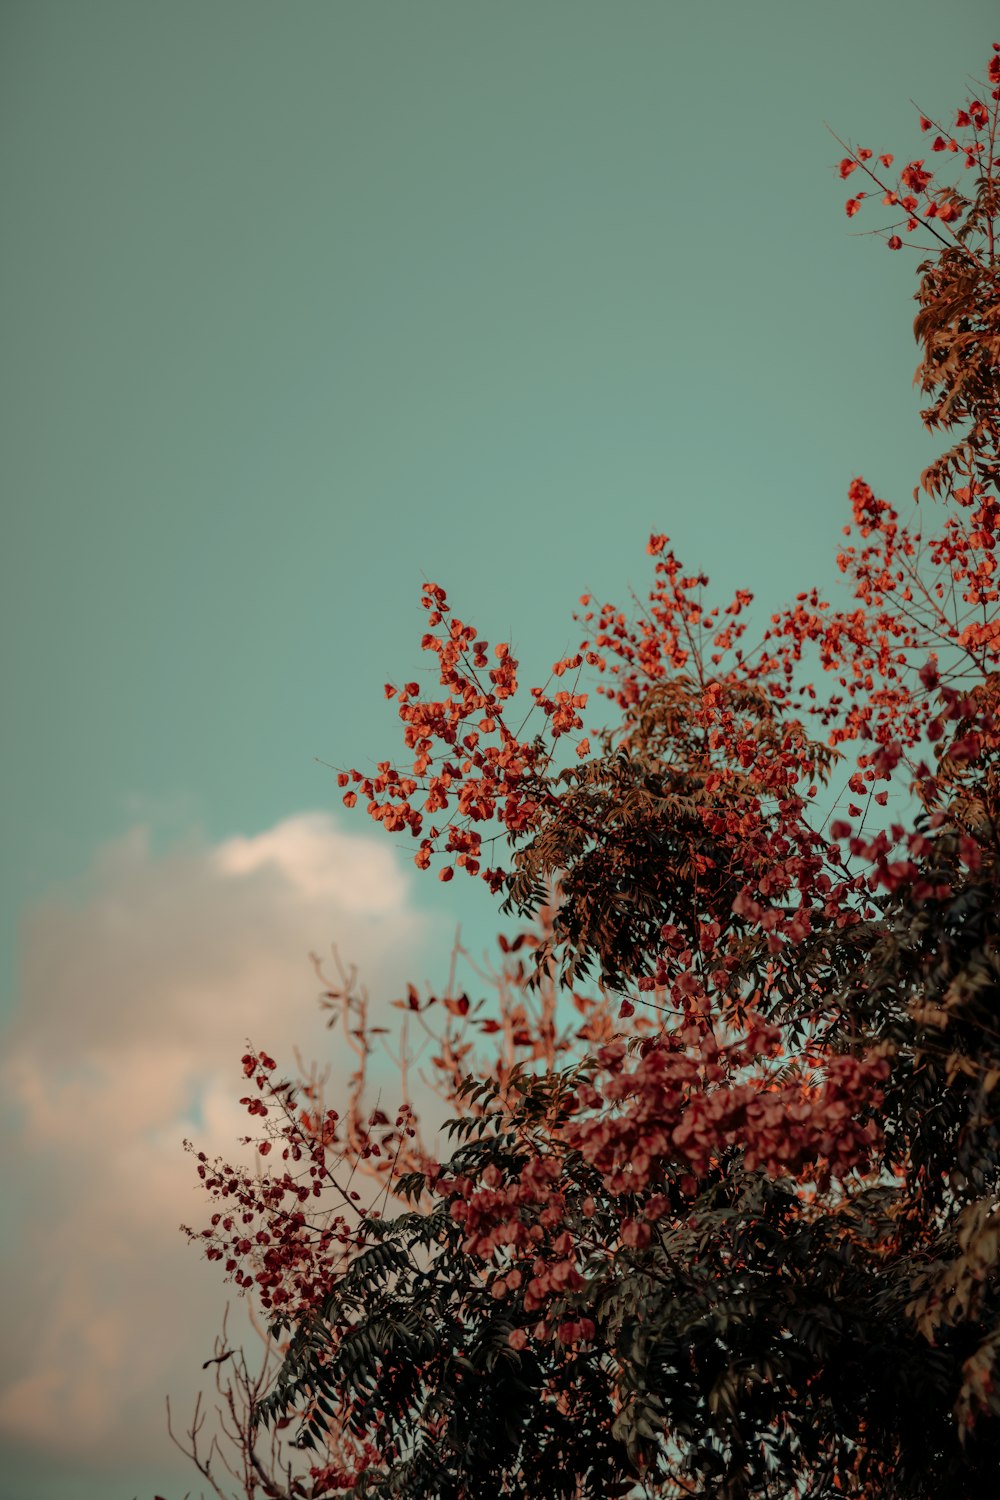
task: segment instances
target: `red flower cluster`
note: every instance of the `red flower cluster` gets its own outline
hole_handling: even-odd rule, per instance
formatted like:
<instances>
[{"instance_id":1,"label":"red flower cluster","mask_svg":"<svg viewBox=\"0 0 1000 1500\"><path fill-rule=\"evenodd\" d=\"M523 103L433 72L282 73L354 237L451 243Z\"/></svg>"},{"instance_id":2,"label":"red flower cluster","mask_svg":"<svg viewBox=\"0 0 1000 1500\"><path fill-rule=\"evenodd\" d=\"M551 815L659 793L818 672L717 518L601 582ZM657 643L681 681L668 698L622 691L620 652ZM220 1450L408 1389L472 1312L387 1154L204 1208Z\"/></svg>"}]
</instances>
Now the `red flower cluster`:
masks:
<instances>
[{"instance_id":1,"label":"red flower cluster","mask_svg":"<svg viewBox=\"0 0 1000 1500\"><path fill-rule=\"evenodd\" d=\"M838 175L843 181L860 168L882 195L883 206L902 208L906 217L883 232L889 249L898 250L904 243L895 229L905 227L907 234L925 226L940 240L935 225L955 225L970 208L970 200L953 187L931 188L935 175L925 167L924 157L905 164L894 183L884 178L877 168L890 169L894 156L883 152L872 166L874 154L870 148L847 148L848 154L839 162ZM922 132L937 131L930 145L933 153L946 152L961 156L965 169L1000 164L990 153L996 148L1000 98L1000 71L996 43L988 65L988 79L994 86L987 102L973 96L956 113L952 130L921 114L919 122ZM871 192L859 192L845 202L845 212L853 218Z\"/></svg>"}]
</instances>

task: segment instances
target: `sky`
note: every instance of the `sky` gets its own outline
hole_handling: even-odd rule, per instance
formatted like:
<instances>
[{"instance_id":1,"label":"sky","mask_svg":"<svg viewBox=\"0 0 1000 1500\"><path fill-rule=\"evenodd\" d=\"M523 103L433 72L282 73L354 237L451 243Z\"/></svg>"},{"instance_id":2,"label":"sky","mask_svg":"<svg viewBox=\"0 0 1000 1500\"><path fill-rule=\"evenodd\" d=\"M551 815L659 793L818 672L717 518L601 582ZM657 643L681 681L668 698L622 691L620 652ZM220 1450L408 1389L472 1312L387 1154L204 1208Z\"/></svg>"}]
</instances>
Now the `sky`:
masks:
<instances>
[{"instance_id":1,"label":"sky","mask_svg":"<svg viewBox=\"0 0 1000 1500\"><path fill-rule=\"evenodd\" d=\"M341 1068L321 1023L309 953L335 944L385 1003L406 979L440 980L457 923L470 946L486 945L499 923L484 886L420 879L408 850L341 805L330 765L367 767L402 748L383 682L422 677L420 585L432 578L490 640L510 640L532 682L577 642L570 614L582 591L623 602L651 578L644 542L656 529L726 597L750 587L765 614L814 582L833 590L849 480L860 472L883 494L907 497L933 450L915 415L912 254L891 254L844 216L837 134L909 158L921 152L914 107L945 112L984 66L997 15L987 0L839 0L712 0L369 3L241 0L6 0L0 15L0 469L4 507L0 646L5 704L0 943L0 1095L6 1145L0 1254L9 1358L0 1377L0 1500L110 1500L198 1493L195 1476L166 1440L163 1396L189 1407L227 1292L176 1230L200 1211L183 1136L227 1151L241 1130L238 1060L248 1033L290 1065L293 1045Z\"/></svg>"}]
</instances>

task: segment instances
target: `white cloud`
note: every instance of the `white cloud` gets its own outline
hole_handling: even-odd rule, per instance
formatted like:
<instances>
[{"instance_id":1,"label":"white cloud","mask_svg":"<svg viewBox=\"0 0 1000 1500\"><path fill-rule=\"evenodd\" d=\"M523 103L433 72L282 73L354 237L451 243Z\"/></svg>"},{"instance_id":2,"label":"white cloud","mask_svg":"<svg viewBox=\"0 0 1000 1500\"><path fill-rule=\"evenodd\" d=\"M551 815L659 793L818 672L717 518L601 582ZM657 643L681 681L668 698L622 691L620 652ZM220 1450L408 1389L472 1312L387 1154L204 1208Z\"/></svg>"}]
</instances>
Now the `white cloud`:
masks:
<instances>
[{"instance_id":1,"label":"white cloud","mask_svg":"<svg viewBox=\"0 0 1000 1500\"><path fill-rule=\"evenodd\" d=\"M7 1236L1 1276L18 1293L7 1316L6 1345L13 1353L0 1384L0 1435L50 1455L64 1453L82 1465L180 1460L167 1442L162 1397L171 1392L179 1418L188 1415L230 1289L178 1232L180 1221L200 1225L208 1215L181 1138L192 1135L209 1154L238 1155L235 1139L250 1127L237 1102L243 1081L239 1061L247 1036L293 1070L293 1047L338 1069L318 1008L309 952L335 944L360 969L373 994L393 995L421 963L430 925L411 905L408 882L387 845L341 833L328 816L312 813L285 820L264 833L211 846L195 839L158 856L141 828L104 850L78 888L37 906L24 924L19 1005L3 1041L2 1092L14 1115L6 1192L17 1229Z\"/></svg>"},{"instance_id":2,"label":"white cloud","mask_svg":"<svg viewBox=\"0 0 1000 1500\"><path fill-rule=\"evenodd\" d=\"M277 872L308 900L331 901L346 913L375 916L398 910L404 898L405 886L401 873L385 848L360 839L332 841L328 817L319 813L288 820L252 838L234 837L215 849L215 866L224 873L248 875L260 871ZM351 845L364 847L364 858L351 858Z\"/></svg>"}]
</instances>

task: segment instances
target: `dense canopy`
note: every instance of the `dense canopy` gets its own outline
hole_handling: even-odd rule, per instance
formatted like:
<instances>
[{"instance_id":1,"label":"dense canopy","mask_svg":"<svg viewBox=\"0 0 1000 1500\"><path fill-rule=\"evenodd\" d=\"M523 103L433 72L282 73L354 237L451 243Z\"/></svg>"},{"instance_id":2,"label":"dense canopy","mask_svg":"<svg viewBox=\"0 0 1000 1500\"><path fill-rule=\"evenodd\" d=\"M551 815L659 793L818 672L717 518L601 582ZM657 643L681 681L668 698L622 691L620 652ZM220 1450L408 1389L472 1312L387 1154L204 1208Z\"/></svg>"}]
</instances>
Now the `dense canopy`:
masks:
<instances>
[{"instance_id":1,"label":"dense canopy","mask_svg":"<svg viewBox=\"0 0 1000 1500\"><path fill-rule=\"evenodd\" d=\"M364 1088L377 1033L354 981L327 983L325 1001L359 1059L346 1106L330 1111L316 1081L276 1083L275 1061L256 1049L244 1057L249 1114L261 1121L259 1174L197 1158L215 1213L195 1239L260 1306L285 1348L273 1388L252 1398L242 1430L250 1481L265 1495L462 1497L709 1496L730 1500L876 1494L906 1500L994 1495L1000 1466L1000 1130L1000 616L995 543L1000 525L1000 273L996 243L1000 202L1000 50L993 48L983 89L946 122L921 119L926 156L897 168L890 155L846 146L839 176L864 184L847 202L848 217L877 214L889 249L921 244L915 327L925 424L947 440L905 513L855 478L840 565L852 595L845 608L806 589L754 636L749 593L713 605L707 576L681 566L664 535L652 536L649 597L630 611L581 599L578 647L529 698L539 729L526 731L516 660L454 614L442 587L425 585L426 635L440 685L386 684L402 724L406 760L339 775L345 802L415 841L419 868L486 879L511 920L496 973L470 998L456 971L443 994L400 999L399 1059L431 1037L430 1073L452 1119L438 1144L422 1141L407 1068L398 1079L398 1111L373 1108ZM299 1433L299 1462L270 1470L255 1448L266 1432Z\"/></svg>"}]
</instances>

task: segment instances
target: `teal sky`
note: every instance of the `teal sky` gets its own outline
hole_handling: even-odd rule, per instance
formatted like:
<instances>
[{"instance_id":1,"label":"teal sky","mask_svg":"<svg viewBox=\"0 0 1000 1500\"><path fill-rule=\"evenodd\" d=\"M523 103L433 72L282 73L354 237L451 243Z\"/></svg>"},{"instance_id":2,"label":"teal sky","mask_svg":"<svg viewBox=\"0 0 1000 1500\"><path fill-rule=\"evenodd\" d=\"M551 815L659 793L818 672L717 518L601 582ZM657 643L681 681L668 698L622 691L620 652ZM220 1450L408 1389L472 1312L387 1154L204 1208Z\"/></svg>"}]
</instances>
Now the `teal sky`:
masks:
<instances>
[{"instance_id":1,"label":"teal sky","mask_svg":"<svg viewBox=\"0 0 1000 1500\"><path fill-rule=\"evenodd\" d=\"M913 258L851 234L834 165L841 152L823 124L874 148L920 154L913 108L945 112L983 68L998 16L990 0L759 0L485 3L260 3L256 0L6 0L0 16L0 452L5 506L2 603L5 698L2 934L4 1007L18 1007L17 926L34 904L87 869L99 848L142 821L160 850L197 829L207 841L257 833L304 809L325 809L358 834L322 761L361 766L398 753L397 725L381 684L420 669L420 583L432 577L491 640L511 639L533 682L575 641L570 612L583 589L613 600L647 584L647 533L667 530L685 560L775 606L814 581L831 587L848 482L859 471L885 493L908 496L929 453L911 387ZM415 902L486 935L495 924L485 890L417 885ZM33 1493L30 1500L85 1496L79 1477Z\"/></svg>"}]
</instances>

